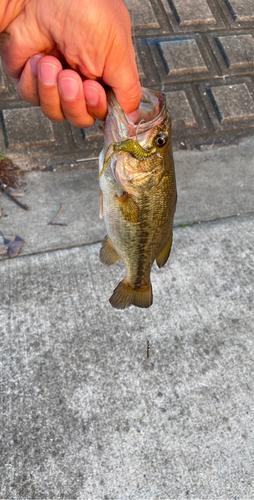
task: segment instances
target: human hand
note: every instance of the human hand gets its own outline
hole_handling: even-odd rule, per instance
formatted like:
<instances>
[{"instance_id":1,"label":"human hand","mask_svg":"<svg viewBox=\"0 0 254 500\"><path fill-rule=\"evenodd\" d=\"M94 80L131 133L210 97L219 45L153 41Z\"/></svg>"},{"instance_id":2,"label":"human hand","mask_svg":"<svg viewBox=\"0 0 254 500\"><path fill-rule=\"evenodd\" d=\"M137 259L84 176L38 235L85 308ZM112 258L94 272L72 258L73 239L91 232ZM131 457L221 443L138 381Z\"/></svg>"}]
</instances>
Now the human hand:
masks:
<instances>
[{"instance_id":1,"label":"human hand","mask_svg":"<svg viewBox=\"0 0 254 500\"><path fill-rule=\"evenodd\" d=\"M0 36L0 52L6 73L12 78L21 97L33 105L40 105L44 114L52 121L62 121L66 118L73 125L81 128L91 126L95 119L104 119L107 112L106 94L102 84L111 86L120 104L126 113L132 112L138 107L141 97L141 90L131 38L131 26L128 12L122 0L8 0L3 0L7 2L7 7L14 2L15 8L9 10L2 20L0 14L0 31L4 30Z\"/></svg>"}]
</instances>

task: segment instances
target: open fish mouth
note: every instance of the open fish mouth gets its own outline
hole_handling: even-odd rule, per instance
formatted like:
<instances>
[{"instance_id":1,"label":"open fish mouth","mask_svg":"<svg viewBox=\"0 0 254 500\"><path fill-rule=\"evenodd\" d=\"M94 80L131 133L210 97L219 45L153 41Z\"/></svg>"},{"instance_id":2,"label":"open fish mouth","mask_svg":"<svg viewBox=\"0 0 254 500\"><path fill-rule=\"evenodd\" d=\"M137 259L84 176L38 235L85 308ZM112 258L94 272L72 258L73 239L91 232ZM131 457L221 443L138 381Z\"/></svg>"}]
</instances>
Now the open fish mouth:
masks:
<instances>
[{"instance_id":1,"label":"open fish mouth","mask_svg":"<svg viewBox=\"0 0 254 500\"><path fill-rule=\"evenodd\" d=\"M138 126L142 129L146 129L151 127L155 121L160 118L163 114L166 108L166 100L164 94L156 91L149 91L146 89L142 88L142 96L140 104L138 110L138 115L136 116L134 121L127 115L123 111L111 90L108 94L108 103L119 115L120 120L131 126Z\"/></svg>"},{"instance_id":2,"label":"open fish mouth","mask_svg":"<svg viewBox=\"0 0 254 500\"><path fill-rule=\"evenodd\" d=\"M143 91L142 97L138 111L140 112L134 122L137 127L141 127L141 129L146 130L151 127L156 126L158 121L164 113L166 108L166 103L165 94L157 92L153 94L149 93L149 95L145 88Z\"/></svg>"},{"instance_id":3,"label":"open fish mouth","mask_svg":"<svg viewBox=\"0 0 254 500\"><path fill-rule=\"evenodd\" d=\"M127 138L137 139L143 147L148 143L155 127L161 124L165 116L166 108L166 96L162 93L142 88L142 98L138 110L138 114L133 122L131 117L125 114L115 97L114 93L110 90L107 94L108 104L108 125L110 122L110 128L108 131L107 123L105 129L105 138L106 140L105 147L108 147L111 142L119 142Z\"/></svg>"},{"instance_id":4,"label":"open fish mouth","mask_svg":"<svg viewBox=\"0 0 254 500\"><path fill-rule=\"evenodd\" d=\"M142 99L139 108L135 114L135 121L123 111L116 99L112 91L108 91L108 115L105 127L105 141L103 153L100 159L101 164L99 178L107 171L108 175L117 182L123 185L132 180L134 174L137 170L133 163L127 166L125 162L119 161L118 169L115 157L125 153L131 154L136 160L141 161L145 160L154 155L159 154L153 143L154 137L157 131L163 127L163 122L167 122L168 118L166 107L166 102L165 95L159 92L143 89ZM119 166L124 163L124 168Z\"/></svg>"}]
</instances>

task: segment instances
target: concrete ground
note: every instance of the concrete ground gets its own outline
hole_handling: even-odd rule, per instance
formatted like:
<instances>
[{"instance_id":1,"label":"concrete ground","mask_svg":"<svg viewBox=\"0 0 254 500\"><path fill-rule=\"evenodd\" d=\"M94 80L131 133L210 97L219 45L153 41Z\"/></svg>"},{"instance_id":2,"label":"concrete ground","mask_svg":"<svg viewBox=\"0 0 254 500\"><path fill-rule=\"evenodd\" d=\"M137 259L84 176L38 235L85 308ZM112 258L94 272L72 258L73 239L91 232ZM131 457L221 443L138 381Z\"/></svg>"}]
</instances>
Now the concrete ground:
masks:
<instances>
[{"instance_id":1,"label":"concrete ground","mask_svg":"<svg viewBox=\"0 0 254 500\"><path fill-rule=\"evenodd\" d=\"M113 310L107 299L124 274L122 262L106 269L98 260L100 241L105 235L104 223L98 219L98 195L97 172L93 169L70 172L27 173L24 202L30 206L30 212L22 211L3 194L0 201L3 212L0 227L4 233L18 235L25 240L20 257L0 262L1 400L1 499L8 499L145 499L207 499L244 500L254 498L254 441L253 437L254 407L253 381L254 351L253 339L254 307L253 301L254 255L253 138L239 144L203 152L177 151L175 158L179 194L173 250L169 261L164 269L152 268L154 303L148 311L132 307L124 311ZM65 206L58 220L69 226L47 226L61 206ZM151 358L146 357L147 339L151 346Z\"/></svg>"}]
</instances>

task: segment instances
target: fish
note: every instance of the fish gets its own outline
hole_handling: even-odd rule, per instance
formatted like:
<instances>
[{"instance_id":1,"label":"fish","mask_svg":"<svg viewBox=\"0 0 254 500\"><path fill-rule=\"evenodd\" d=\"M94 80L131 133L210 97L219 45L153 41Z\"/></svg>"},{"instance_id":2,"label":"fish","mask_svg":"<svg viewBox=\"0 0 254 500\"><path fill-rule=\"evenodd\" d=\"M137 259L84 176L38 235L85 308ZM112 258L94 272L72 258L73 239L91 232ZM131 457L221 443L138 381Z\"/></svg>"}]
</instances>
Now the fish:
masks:
<instances>
[{"instance_id":1,"label":"fish","mask_svg":"<svg viewBox=\"0 0 254 500\"><path fill-rule=\"evenodd\" d=\"M104 146L99 158L100 217L104 217L107 233L100 250L99 258L104 265L110 266L122 259L126 268L126 275L114 290L109 302L115 309L125 309L132 305L142 308L149 308L154 303L150 276L152 266L155 260L159 268L163 267L168 260L172 245L173 231L173 222L177 199L176 180L172 150L171 129L171 120L166 107L166 99L163 93L148 89L142 88L142 98L138 111L129 116L123 111L112 90L107 91L108 112L104 126ZM135 120L131 117L136 114Z\"/></svg>"}]
</instances>

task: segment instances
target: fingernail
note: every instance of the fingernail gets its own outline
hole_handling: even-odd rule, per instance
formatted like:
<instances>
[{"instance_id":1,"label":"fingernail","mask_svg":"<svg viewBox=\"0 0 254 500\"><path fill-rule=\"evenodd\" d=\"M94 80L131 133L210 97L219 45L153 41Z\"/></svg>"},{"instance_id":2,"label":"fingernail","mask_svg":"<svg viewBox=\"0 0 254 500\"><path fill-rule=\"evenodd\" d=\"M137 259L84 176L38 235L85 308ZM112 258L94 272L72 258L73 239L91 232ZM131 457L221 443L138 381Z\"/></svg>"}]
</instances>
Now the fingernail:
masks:
<instances>
[{"instance_id":1,"label":"fingernail","mask_svg":"<svg viewBox=\"0 0 254 500\"><path fill-rule=\"evenodd\" d=\"M32 72L36 75L37 75L37 71L38 65L39 60L43 57L43 54L37 54L33 56L30 59L30 64Z\"/></svg>"},{"instance_id":2,"label":"fingernail","mask_svg":"<svg viewBox=\"0 0 254 500\"><path fill-rule=\"evenodd\" d=\"M47 63L42 63L39 67L39 74L41 81L44 85L55 85L57 82L57 77L59 72L59 68L54 65Z\"/></svg>"},{"instance_id":3,"label":"fingernail","mask_svg":"<svg viewBox=\"0 0 254 500\"><path fill-rule=\"evenodd\" d=\"M86 102L88 106L92 106L94 107L98 105L100 98L98 91L96 91L93 87L89 86L85 86L84 89L84 93Z\"/></svg>"},{"instance_id":4,"label":"fingernail","mask_svg":"<svg viewBox=\"0 0 254 500\"><path fill-rule=\"evenodd\" d=\"M69 78L63 78L59 79L58 84L60 92L63 98L72 101L76 99L78 95L80 90L79 83L76 79L68 77Z\"/></svg>"}]
</instances>

